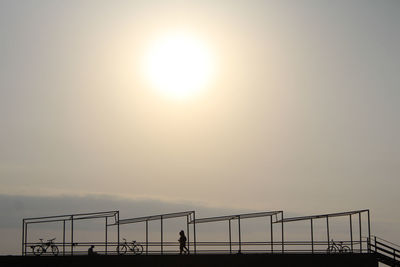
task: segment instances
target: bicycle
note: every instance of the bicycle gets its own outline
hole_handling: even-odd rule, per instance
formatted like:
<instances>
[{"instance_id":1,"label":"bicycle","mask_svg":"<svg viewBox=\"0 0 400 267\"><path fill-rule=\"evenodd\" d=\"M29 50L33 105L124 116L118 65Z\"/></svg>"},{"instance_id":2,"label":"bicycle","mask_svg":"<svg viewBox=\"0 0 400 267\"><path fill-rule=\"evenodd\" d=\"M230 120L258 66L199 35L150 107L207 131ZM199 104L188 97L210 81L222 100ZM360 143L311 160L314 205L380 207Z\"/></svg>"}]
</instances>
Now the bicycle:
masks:
<instances>
[{"instance_id":1,"label":"bicycle","mask_svg":"<svg viewBox=\"0 0 400 267\"><path fill-rule=\"evenodd\" d=\"M54 238L49 240L45 243L44 244L43 239L39 239L41 243L37 245L31 246L33 253L35 256L39 256L43 254L44 253L46 253L48 248L51 248L51 251L54 256L57 256L59 252L57 245L55 245L54 240L57 238Z\"/></svg>"},{"instance_id":2,"label":"bicycle","mask_svg":"<svg viewBox=\"0 0 400 267\"><path fill-rule=\"evenodd\" d=\"M117 246L117 252L119 255L123 255L127 253L128 249L133 252L134 255L139 255L143 253L143 246L134 240L130 243L129 244L125 238L123 238L124 241L125 242Z\"/></svg>"},{"instance_id":3,"label":"bicycle","mask_svg":"<svg viewBox=\"0 0 400 267\"><path fill-rule=\"evenodd\" d=\"M332 238L331 244L327 249L327 253L347 253L351 252L351 250L348 246L344 245L343 246L343 241L338 243L338 244L334 242L334 241Z\"/></svg>"}]
</instances>

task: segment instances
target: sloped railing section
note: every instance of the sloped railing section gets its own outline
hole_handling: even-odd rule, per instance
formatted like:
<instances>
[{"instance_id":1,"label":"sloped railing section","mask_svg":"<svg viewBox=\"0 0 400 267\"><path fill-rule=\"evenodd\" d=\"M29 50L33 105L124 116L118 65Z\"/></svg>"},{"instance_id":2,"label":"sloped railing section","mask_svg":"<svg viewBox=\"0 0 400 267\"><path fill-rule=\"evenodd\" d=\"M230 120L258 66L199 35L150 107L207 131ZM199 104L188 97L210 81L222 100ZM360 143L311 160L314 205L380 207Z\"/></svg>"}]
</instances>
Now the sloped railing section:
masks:
<instances>
[{"instance_id":1,"label":"sloped railing section","mask_svg":"<svg viewBox=\"0 0 400 267\"><path fill-rule=\"evenodd\" d=\"M389 266L398 267L400 267L400 246L381 238L374 236L369 240L368 244L369 243L370 252L375 253L376 257L380 262Z\"/></svg>"}]
</instances>

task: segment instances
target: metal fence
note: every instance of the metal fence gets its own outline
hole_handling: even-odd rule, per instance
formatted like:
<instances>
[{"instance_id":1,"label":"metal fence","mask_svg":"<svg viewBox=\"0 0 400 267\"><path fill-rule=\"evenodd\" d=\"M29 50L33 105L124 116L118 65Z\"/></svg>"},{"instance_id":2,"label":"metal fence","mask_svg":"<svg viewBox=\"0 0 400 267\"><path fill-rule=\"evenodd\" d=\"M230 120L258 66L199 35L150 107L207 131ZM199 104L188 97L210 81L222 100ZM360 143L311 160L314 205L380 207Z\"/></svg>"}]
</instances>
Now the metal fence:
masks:
<instances>
[{"instance_id":1,"label":"metal fence","mask_svg":"<svg viewBox=\"0 0 400 267\"><path fill-rule=\"evenodd\" d=\"M94 246L95 253L106 255L128 254L137 255L172 254L179 254L179 242L172 242L164 239L164 224L165 220L181 217L185 218L185 223L188 239L186 244L191 254L226 254L249 253L364 253L370 252L370 217L369 210L354 211L299 217L284 218L283 211L270 211L203 218L197 219L194 211L188 211L124 219L120 219L119 211L113 211L79 214L73 214L23 219L22 232L22 255L40 255L47 256L56 255L60 256L75 255L88 255L90 247ZM104 242L76 242L74 234L74 222L81 220L91 220L94 219L104 219ZM42 224L51 222L62 222L62 241L49 240L38 242L28 242L28 235L31 231L30 226L34 224ZM229 241L197 241L196 224L211 224L216 222L226 222L229 235ZM261 218L265 225L268 240L254 241L243 241L241 225L245 219ZM285 225L301 221L310 222L310 240L294 241L285 240ZM127 224L137 224L142 222L145 226L145 240L134 243L120 240L120 225ZM348 239L342 240L333 240L330 228L330 220L335 217L349 217ZM160 222L160 242L149 242L149 231L148 222L156 220ZM318 220L325 220L326 240L316 240L314 234L314 223ZM112 242L109 237L109 227L116 227L116 232ZM358 225L358 237L354 238L353 227L354 220ZM237 228L236 241L233 240L232 226L233 222ZM69 237L66 236L66 226L69 226ZM366 230L366 237L362 236L362 228ZM279 239L275 237L277 231Z\"/></svg>"}]
</instances>

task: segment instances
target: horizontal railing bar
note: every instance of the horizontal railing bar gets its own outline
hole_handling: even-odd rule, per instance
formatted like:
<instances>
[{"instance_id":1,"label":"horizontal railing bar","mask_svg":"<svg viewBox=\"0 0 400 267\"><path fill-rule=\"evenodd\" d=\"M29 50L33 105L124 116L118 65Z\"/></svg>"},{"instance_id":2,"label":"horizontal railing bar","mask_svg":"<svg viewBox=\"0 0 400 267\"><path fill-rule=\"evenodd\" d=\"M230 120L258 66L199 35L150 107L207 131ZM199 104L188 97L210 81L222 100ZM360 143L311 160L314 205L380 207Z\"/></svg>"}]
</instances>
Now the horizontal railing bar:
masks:
<instances>
[{"instance_id":1,"label":"horizontal railing bar","mask_svg":"<svg viewBox=\"0 0 400 267\"><path fill-rule=\"evenodd\" d=\"M115 214L119 212L119 211L115 210L117 211L106 211L102 212L84 213L73 214L57 215L52 216L36 217L25 218L23 219L24 221L31 220L47 219L52 218L60 218L64 217L79 216L95 215L98 214L108 214L113 213Z\"/></svg>"},{"instance_id":2,"label":"horizontal railing bar","mask_svg":"<svg viewBox=\"0 0 400 267\"><path fill-rule=\"evenodd\" d=\"M272 245L279 246L283 243L279 242L272 242L274 243L268 242L230 242L232 243L226 242L190 242L189 245L210 245L208 244L217 245L230 245L228 244L237 245L260 245L258 246L265 245ZM52 242L52 244L57 245L72 245L70 244L79 245L84 245L101 244L105 245L106 244L103 240L98 242L75 242L71 243L71 242L66 243L58 242ZM312 242L291 242L289 243L285 242L284 245L290 245L294 246L305 245L312 245ZM175 244L179 244L179 242L174 241L172 242L148 242L147 245L158 245L165 244L163 245ZM132 244L132 242L107 242L108 245L127 244ZM39 243L41 242L26 242L23 244L30 245L45 244L49 242ZM324 242L318 243L314 242L314 246L328 245L328 242ZM136 244L144 245L147 243L140 241L136 241ZM372 243L371 246L375 247ZM355 244L357 243L352 243Z\"/></svg>"},{"instance_id":3,"label":"horizontal railing bar","mask_svg":"<svg viewBox=\"0 0 400 267\"><path fill-rule=\"evenodd\" d=\"M269 253L274 254L289 253L328 254L327 247L330 242L326 241L316 241L312 242L308 241L284 241L284 251L281 250L283 242L279 241L272 242L266 241L247 241L241 242L235 241L231 242L225 241L207 241L189 242L187 243L192 253L196 245L196 254L208 253L215 254L238 254L241 247L240 253ZM95 253L111 255L118 255L117 247L123 245L132 246L132 242L120 242L114 241L106 242L102 241L92 242L52 242L51 245L57 246L60 251L58 255L88 255L87 248L92 245L98 247ZM136 244L143 246L144 250L142 254L158 255L163 254L178 254L179 250L179 242L175 241L167 241L163 242L157 241L150 242L140 241L136 241ZM47 242L24 242L25 251L25 255L33 255L33 250L29 247L33 247L42 245L45 247ZM371 243L369 249L353 249L350 253L370 253L373 246ZM46 252L42 256L52 256L51 249L47 248ZM342 244L349 244L352 242L344 240ZM127 255L135 254L128 250ZM385 252L390 254L390 251L384 250ZM75 247L71 252L71 246ZM367 243L365 240L360 243ZM160 247L164 247L161 252ZM145 246L149 249L146 251ZM361 242L353 242L355 244Z\"/></svg>"},{"instance_id":4,"label":"horizontal railing bar","mask_svg":"<svg viewBox=\"0 0 400 267\"><path fill-rule=\"evenodd\" d=\"M388 248L392 250L400 253L400 250L397 249L389 246L385 244L378 241L376 241L376 244L378 244L387 248ZM379 249L378 245L377 248Z\"/></svg>"},{"instance_id":5,"label":"horizontal railing bar","mask_svg":"<svg viewBox=\"0 0 400 267\"><path fill-rule=\"evenodd\" d=\"M217 253L222 254L237 254L239 250L235 249L230 252L230 250L196 250L196 254L210 253L217 254ZM243 250L242 248L241 253L252 254L252 253L263 254L282 254L282 252L278 250L279 251L273 250L275 251L269 250ZM174 250L165 250L149 251L146 253L152 255L171 254L179 254L179 250L178 249ZM307 250L285 250L284 254L285 253L295 254L297 253L306 254L312 254ZM103 255L107 253L107 255L120 255L115 251L111 251L99 250L95 252ZM88 255L88 253L85 249L85 251L74 251L73 254L76 255ZM320 250L313 253L314 254L329 254L325 251ZM42 256L53 256L52 252L47 252L42 254ZM65 251L65 256L71 255L71 251ZM34 255L33 252L28 252L27 250L26 255ZM131 252L127 252L126 255L135 255ZM145 256L146 252L144 250L141 255ZM59 252L58 256L62 256L62 252Z\"/></svg>"},{"instance_id":6,"label":"horizontal railing bar","mask_svg":"<svg viewBox=\"0 0 400 267\"><path fill-rule=\"evenodd\" d=\"M400 254L395 253L392 251L391 251L377 247L377 250L382 251L392 256L399 257L400 259Z\"/></svg>"},{"instance_id":7,"label":"horizontal railing bar","mask_svg":"<svg viewBox=\"0 0 400 267\"><path fill-rule=\"evenodd\" d=\"M393 246L400 248L400 245L396 244L382 238L376 236L372 236L377 239L385 242L388 243Z\"/></svg>"},{"instance_id":8,"label":"horizontal railing bar","mask_svg":"<svg viewBox=\"0 0 400 267\"><path fill-rule=\"evenodd\" d=\"M367 209L363 209L365 210L357 210L345 212L335 213L324 214L314 215L305 216L297 217L290 217L279 220L273 223L291 222L296 221L308 220L313 219L318 219L335 217L339 217L356 214L359 214L370 211Z\"/></svg>"}]
</instances>

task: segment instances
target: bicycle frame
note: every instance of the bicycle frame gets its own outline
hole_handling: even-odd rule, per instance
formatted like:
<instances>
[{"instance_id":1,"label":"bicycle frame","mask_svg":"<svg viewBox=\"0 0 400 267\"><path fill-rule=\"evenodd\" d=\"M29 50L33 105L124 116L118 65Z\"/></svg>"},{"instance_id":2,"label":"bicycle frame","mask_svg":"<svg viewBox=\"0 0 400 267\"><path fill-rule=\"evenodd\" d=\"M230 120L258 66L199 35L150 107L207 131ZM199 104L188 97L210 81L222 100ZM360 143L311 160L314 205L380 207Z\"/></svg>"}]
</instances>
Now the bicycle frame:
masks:
<instances>
[{"instance_id":1,"label":"bicycle frame","mask_svg":"<svg viewBox=\"0 0 400 267\"><path fill-rule=\"evenodd\" d=\"M328 253L333 252L346 253L351 251L351 250L348 246L344 245L343 246L343 242L337 243L332 240L330 244L332 245L328 246L328 250L327 248Z\"/></svg>"},{"instance_id":2,"label":"bicycle frame","mask_svg":"<svg viewBox=\"0 0 400 267\"><path fill-rule=\"evenodd\" d=\"M46 253L48 248L52 246L53 244L54 246L54 244L53 240L48 240L47 242L43 242L42 238L41 240L41 244L39 245L43 248L43 252Z\"/></svg>"},{"instance_id":3,"label":"bicycle frame","mask_svg":"<svg viewBox=\"0 0 400 267\"><path fill-rule=\"evenodd\" d=\"M55 256L58 255L59 251L57 246L54 242L55 238L53 239L51 239L46 242L43 242L43 239L39 239L41 243L33 246L31 246L34 255L39 256L47 252L48 249L51 248L51 251Z\"/></svg>"},{"instance_id":4,"label":"bicycle frame","mask_svg":"<svg viewBox=\"0 0 400 267\"><path fill-rule=\"evenodd\" d=\"M135 246L136 248L137 242L135 241L130 242L132 243L128 243L126 244L130 251L134 251Z\"/></svg>"},{"instance_id":5,"label":"bicycle frame","mask_svg":"<svg viewBox=\"0 0 400 267\"><path fill-rule=\"evenodd\" d=\"M120 254L124 254L128 251L134 252L132 253L134 254L141 254L143 251L143 247L139 243L134 240L133 241L128 243L126 239L124 238L123 237L124 242L119 245L118 244L117 251Z\"/></svg>"}]
</instances>

